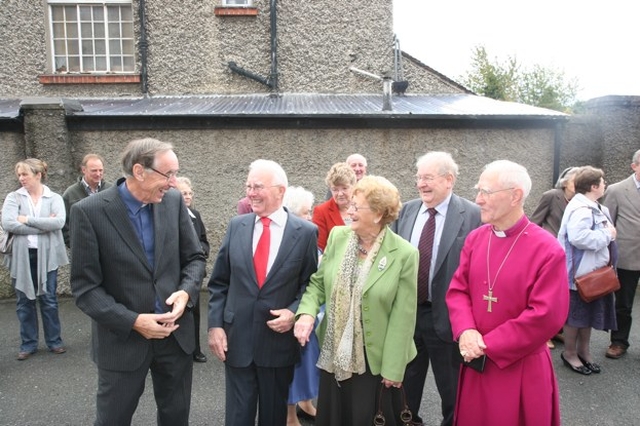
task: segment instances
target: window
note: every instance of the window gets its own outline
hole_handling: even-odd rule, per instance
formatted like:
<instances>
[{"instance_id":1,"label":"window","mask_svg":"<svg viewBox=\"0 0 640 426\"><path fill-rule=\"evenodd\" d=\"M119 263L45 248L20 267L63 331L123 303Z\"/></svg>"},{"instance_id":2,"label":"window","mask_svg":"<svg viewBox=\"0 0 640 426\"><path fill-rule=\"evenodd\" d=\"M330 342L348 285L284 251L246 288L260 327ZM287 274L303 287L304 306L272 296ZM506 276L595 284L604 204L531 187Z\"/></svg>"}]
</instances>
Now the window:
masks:
<instances>
[{"instance_id":1,"label":"window","mask_svg":"<svg viewBox=\"0 0 640 426\"><path fill-rule=\"evenodd\" d=\"M130 0L85 0L81 2L58 0L49 0L52 69L56 73L131 73L135 71L135 47L132 5Z\"/></svg>"},{"instance_id":2,"label":"window","mask_svg":"<svg viewBox=\"0 0 640 426\"><path fill-rule=\"evenodd\" d=\"M252 4L252 0L222 0L223 7L224 6L251 6Z\"/></svg>"}]
</instances>

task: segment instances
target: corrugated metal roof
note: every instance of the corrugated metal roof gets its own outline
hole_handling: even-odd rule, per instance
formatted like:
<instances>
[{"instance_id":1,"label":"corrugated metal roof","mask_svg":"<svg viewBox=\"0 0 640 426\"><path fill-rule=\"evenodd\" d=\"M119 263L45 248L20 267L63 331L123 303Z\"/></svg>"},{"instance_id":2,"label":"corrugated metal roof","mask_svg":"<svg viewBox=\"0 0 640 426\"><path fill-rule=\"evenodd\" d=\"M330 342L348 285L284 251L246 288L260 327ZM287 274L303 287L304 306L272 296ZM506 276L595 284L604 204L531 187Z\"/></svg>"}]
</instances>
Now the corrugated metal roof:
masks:
<instances>
[{"instance_id":1,"label":"corrugated metal roof","mask_svg":"<svg viewBox=\"0 0 640 426\"><path fill-rule=\"evenodd\" d=\"M358 116L420 118L462 118L471 116L485 119L498 118L523 118L551 120L569 118L566 114L551 110L517 103L499 101L475 95L465 94L432 96L418 95L394 96L392 101L393 111L382 111L382 95L370 94L295 94L271 95L250 94L246 95L176 96L164 96L141 98L79 99L83 111L73 112L74 116L246 116L270 116L351 117Z\"/></svg>"},{"instance_id":2,"label":"corrugated metal roof","mask_svg":"<svg viewBox=\"0 0 640 426\"><path fill-rule=\"evenodd\" d=\"M14 119L19 117L20 113L20 100L4 100L0 99L0 119Z\"/></svg>"}]
</instances>

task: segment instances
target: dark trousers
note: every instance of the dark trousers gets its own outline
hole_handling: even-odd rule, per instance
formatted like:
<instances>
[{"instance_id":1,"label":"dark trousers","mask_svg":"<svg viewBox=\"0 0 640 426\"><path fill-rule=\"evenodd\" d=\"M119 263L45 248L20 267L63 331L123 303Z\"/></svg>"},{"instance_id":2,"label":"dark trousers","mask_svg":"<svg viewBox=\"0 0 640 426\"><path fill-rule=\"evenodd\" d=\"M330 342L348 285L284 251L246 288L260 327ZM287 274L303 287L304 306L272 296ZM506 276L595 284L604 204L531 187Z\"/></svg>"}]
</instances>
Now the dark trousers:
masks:
<instances>
[{"instance_id":1,"label":"dark trousers","mask_svg":"<svg viewBox=\"0 0 640 426\"><path fill-rule=\"evenodd\" d=\"M200 298L201 294L199 293L198 299L195 303L192 311L194 320L195 336L195 347L194 354L202 353L200 341Z\"/></svg>"},{"instance_id":2,"label":"dark trousers","mask_svg":"<svg viewBox=\"0 0 640 426\"><path fill-rule=\"evenodd\" d=\"M294 366L280 367L259 367L254 364L244 368L232 367L227 364L225 366L226 384L226 403L225 426L254 426L257 409L259 403L258 426L285 426L287 419L287 401L289 387L293 377Z\"/></svg>"},{"instance_id":3,"label":"dark trousers","mask_svg":"<svg viewBox=\"0 0 640 426\"><path fill-rule=\"evenodd\" d=\"M157 408L157 426L187 426L189 421L192 381L192 372L193 362L191 354L186 354L172 335L164 339L153 339L147 358L139 368L133 371L112 371L98 368L98 385L96 426L121 426L130 425L132 417L137 407L140 397L144 391L147 374L151 370L154 392Z\"/></svg>"},{"instance_id":4,"label":"dark trousers","mask_svg":"<svg viewBox=\"0 0 640 426\"><path fill-rule=\"evenodd\" d=\"M428 304L418 305L414 339L418 352L417 356L410 363L407 367L403 381L409 407L413 414L416 422L422 422L419 412L421 402L428 369L431 364L435 381L441 400L441 408L443 419L441 425L446 426L452 425L457 390L458 376L460 364L454 355L457 345L443 341L437 335L434 325L432 307Z\"/></svg>"},{"instance_id":5,"label":"dark trousers","mask_svg":"<svg viewBox=\"0 0 640 426\"><path fill-rule=\"evenodd\" d=\"M626 348L630 347L629 338L632 322L632 310L637 287L640 276L640 271L633 271L618 268L617 272L621 288L615 294L616 317L617 321L618 329L611 332L611 343L620 344Z\"/></svg>"}]
</instances>

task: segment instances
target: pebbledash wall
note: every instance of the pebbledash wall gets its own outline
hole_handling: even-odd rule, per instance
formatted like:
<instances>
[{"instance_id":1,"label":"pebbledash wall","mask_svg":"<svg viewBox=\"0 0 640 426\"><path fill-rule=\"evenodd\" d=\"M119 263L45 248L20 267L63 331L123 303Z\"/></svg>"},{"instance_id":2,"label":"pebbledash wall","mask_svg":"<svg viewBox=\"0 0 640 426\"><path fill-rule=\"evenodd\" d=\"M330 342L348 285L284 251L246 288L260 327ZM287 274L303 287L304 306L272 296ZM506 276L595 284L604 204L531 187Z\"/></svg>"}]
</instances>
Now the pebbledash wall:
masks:
<instances>
[{"instance_id":1,"label":"pebbledash wall","mask_svg":"<svg viewBox=\"0 0 640 426\"><path fill-rule=\"evenodd\" d=\"M314 192L317 202L323 201L326 190L324 179L326 172L333 163L344 160L350 153L359 152L368 157L370 173L385 176L398 187L404 201L417 197L413 181L415 158L430 150L445 150L451 152L461 168L455 191L461 196L473 199L472 189L484 165L496 159L509 159L525 165L532 176L533 189L526 205L527 212L531 213L542 193L551 187L554 161L554 129L430 128L412 129L217 129L146 131L69 131L65 125L65 110L32 105L33 110L24 111L24 133L13 131L0 132L0 148L3 154L0 158L0 190L3 196L18 186L12 168L18 160L32 155L47 160L50 167L49 186L59 194L78 177L77 166L85 152L99 152L106 158L106 179L112 182L122 175L119 166L119 156L126 143L135 138L152 137L173 143L179 157L181 174L191 177L195 187L195 206L202 214L213 249L210 263L214 258L229 219L234 215L237 200L243 196L243 188L249 163L256 158L269 158L280 162L288 174L290 185L300 185ZM609 183L621 180L630 174L631 154L639 149L640 121L640 97L611 97L588 101L588 115L572 117L560 133L560 170L570 165L590 164L605 169ZM12 292L6 270L2 269L0 297L11 297ZM59 293L69 295L68 268L62 268L59 283Z\"/></svg>"}]
</instances>

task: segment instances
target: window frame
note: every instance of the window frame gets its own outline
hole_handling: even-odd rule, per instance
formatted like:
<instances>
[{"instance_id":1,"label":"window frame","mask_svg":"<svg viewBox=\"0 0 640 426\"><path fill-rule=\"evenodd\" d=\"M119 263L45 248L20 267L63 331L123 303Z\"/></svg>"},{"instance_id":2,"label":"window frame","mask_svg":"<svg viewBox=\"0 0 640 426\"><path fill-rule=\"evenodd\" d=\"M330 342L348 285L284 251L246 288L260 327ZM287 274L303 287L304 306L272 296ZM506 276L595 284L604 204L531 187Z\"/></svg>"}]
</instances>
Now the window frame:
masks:
<instances>
[{"instance_id":1,"label":"window frame","mask_svg":"<svg viewBox=\"0 0 640 426\"><path fill-rule=\"evenodd\" d=\"M253 0L243 0L246 2L242 4L233 3L230 3L230 1L239 1L237 0L222 0L222 7L253 7Z\"/></svg>"},{"instance_id":2,"label":"window frame","mask_svg":"<svg viewBox=\"0 0 640 426\"><path fill-rule=\"evenodd\" d=\"M47 41L50 54L49 64L52 75L130 75L136 73L137 65L135 22L135 13L132 0L47 0L48 28L49 32ZM67 36L68 22L65 17L61 23L64 27L64 36L56 39L54 29L54 7L75 7L77 12L77 53L69 54L69 41L76 39ZM102 37L96 37L93 32L95 25L93 14L90 21L93 33L88 37L83 38L81 27L83 22L79 15L81 6L88 6L92 9L97 6L102 6L104 10L104 18L102 26L103 32ZM107 11L108 6L126 6L130 7L131 21L122 21L120 16L117 21L110 21ZM117 37L109 37L109 25L114 23L123 24L131 27L125 29L130 30L131 37L127 37L123 32L121 27ZM104 54L96 53L95 44L96 40L102 41L104 45ZM56 64L58 58L65 58L65 70L61 72ZM120 52L112 54L110 44L117 41L120 45ZM77 57L78 69L71 71L70 58ZM56 41L62 41L64 45L64 53L56 52ZM92 43L90 54L83 50L83 41ZM114 69L113 59L120 59L120 69ZM101 58L104 62L103 69L97 69L97 63ZM92 60L92 67L86 67L84 60ZM125 69L125 63L130 60L129 68Z\"/></svg>"}]
</instances>

